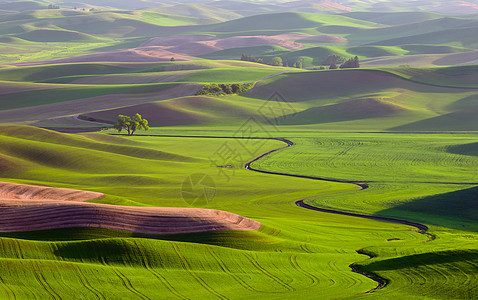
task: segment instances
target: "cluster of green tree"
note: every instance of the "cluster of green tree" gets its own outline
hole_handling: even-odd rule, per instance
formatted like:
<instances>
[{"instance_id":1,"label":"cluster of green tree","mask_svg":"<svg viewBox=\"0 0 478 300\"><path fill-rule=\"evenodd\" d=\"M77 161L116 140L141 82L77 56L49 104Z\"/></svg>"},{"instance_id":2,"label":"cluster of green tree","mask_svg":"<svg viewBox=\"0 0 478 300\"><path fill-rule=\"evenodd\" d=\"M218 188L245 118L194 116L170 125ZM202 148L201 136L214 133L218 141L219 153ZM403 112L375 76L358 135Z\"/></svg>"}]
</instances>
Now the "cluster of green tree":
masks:
<instances>
[{"instance_id":1,"label":"cluster of green tree","mask_svg":"<svg viewBox=\"0 0 478 300\"><path fill-rule=\"evenodd\" d=\"M254 84L252 81L251 83L237 84L238 83L230 84L220 84L212 83L204 85L202 88L196 95L218 95L218 96L234 94L241 94L246 92L253 88Z\"/></svg>"},{"instance_id":2,"label":"cluster of green tree","mask_svg":"<svg viewBox=\"0 0 478 300\"><path fill-rule=\"evenodd\" d=\"M264 62L264 59L260 58L256 58L249 54L244 54L244 52L241 56L241 60L243 61L247 61L266 64L274 66L281 66L288 67L303 68L304 61L300 58L293 60L289 61L285 60L285 61L280 57L274 57L267 62Z\"/></svg>"},{"instance_id":3,"label":"cluster of green tree","mask_svg":"<svg viewBox=\"0 0 478 300\"><path fill-rule=\"evenodd\" d=\"M325 60L323 64L325 65L329 64L329 69L337 69L339 68L338 64L340 64L340 68L342 69L349 68L358 68L360 67L360 63L358 57L356 56L347 60L346 60L342 57L335 55L331 55Z\"/></svg>"},{"instance_id":4,"label":"cluster of green tree","mask_svg":"<svg viewBox=\"0 0 478 300\"><path fill-rule=\"evenodd\" d=\"M291 65L289 64L290 67L301 68L299 69L303 68L304 63L303 59L298 59L292 64L294 65Z\"/></svg>"},{"instance_id":5,"label":"cluster of green tree","mask_svg":"<svg viewBox=\"0 0 478 300\"><path fill-rule=\"evenodd\" d=\"M60 6L59 5L49 4L48 7L48 9L60 9Z\"/></svg>"},{"instance_id":6,"label":"cluster of green tree","mask_svg":"<svg viewBox=\"0 0 478 300\"><path fill-rule=\"evenodd\" d=\"M261 58L256 58L251 55L248 55L243 53L241 56L241 61L246 61L258 63L263 63L263 59Z\"/></svg>"},{"instance_id":7,"label":"cluster of green tree","mask_svg":"<svg viewBox=\"0 0 478 300\"><path fill-rule=\"evenodd\" d=\"M274 57L270 60L269 65L276 66L283 66L283 61L281 57Z\"/></svg>"},{"instance_id":8,"label":"cluster of green tree","mask_svg":"<svg viewBox=\"0 0 478 300\"><path fill-rule=\"evenodd\" d=\"M356 56L353 58L351 58L346 61L342 64L341 64L340 68L358 68L360 67L360 63L358 57Z\"/></svg>"},{"instance_id":9,"label":"cluster of green tree","mask_svg":"<svg viewBox=\"0 0 478 300\"><path fill-rule=\"evenodd\" d=\"M322 63L322 65L327 65L329 66L334 64L335 65L339 65L345 62L345 58L338 55L329 55Z\"/></svg>"},{"instance_id":10,"label":"cluster of green tree","mask_svg":"<svg viewBox=\"0 0 478 300\"><path fill-rule=\"evenodd\" d=\"M114 127L119 133L123 130L127 130L129 136L132 136L136 130L145 130L145 131L149 130L148 122L147 120L142 118L142 116L138 113L136 113L132 118L128 116L124 115L118 115L118 119L114 126Z\"/></svg>"},{"instance_id":11,"label":"cluster of green tree","mask_svg":"<svg viewBox=\"0 0 478 300\"><path fill-rule=\"evenodd\" d=\"M83 11L87 11L86 10L85 8L80 8L74 7L74 10L78 10L78 9ZM89 11L92 12L97 10L94 8L90 8Z\"/></svg>"}]
</instances>

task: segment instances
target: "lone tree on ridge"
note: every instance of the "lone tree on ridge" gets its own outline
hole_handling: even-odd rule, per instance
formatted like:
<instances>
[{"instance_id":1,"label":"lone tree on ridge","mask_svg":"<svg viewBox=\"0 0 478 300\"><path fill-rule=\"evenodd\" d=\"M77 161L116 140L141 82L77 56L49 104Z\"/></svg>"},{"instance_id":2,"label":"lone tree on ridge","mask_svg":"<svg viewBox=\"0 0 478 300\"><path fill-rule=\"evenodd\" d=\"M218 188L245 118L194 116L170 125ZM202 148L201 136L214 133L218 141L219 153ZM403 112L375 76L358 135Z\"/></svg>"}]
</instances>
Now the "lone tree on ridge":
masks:
<instances>
[{"instance_id":1,"label":"lone tree on ridge","mask_svg":"<svg viewBox=\"0 0 478 300\"><path fill-rule=\"evenodd\" d=\"M132 118L128 116L124 115L118 115L118 119L114 126L114 127L119 133L124 129L128 131L128 136L132 136L136 130L145 130L145 131L149 130L148 122L147 120L142 118L142 116L138 113L136 113Z\"/></svg>"}]
</instances>

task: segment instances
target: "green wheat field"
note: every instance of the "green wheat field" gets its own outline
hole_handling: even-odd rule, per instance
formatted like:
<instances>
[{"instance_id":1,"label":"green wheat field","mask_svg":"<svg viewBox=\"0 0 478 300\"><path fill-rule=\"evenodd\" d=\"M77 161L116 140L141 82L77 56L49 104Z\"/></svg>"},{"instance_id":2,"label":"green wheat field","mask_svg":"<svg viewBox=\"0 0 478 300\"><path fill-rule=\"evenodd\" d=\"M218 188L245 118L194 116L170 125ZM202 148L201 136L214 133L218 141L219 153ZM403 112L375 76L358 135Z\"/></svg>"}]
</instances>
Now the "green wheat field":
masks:
<instances>
[{"instance_id":1,"label":"green wheat field","mask_svg":"<svg viewBox=\"0 0 478 300\"><path fill-rule=\"evenodd\" d=\"M433 0L402 2L387 0L357 1L142 1L0 1L0 299L478 299L478 26L478 3ZM152 224L139 224L141 217L159 207L192 213L187 217L151 216L162 220L163 231L145 230ZM132 136L114 129L119 115L134 116L137 112L148 121L149 131L138 129ZM95 192L85 203L67 197L70 190ZM232 214L241 216L236 229L225 230L214 222L231 222ZM117 227L123 210L137 213L121 221L130 227ZM207 221L195 212L213 211L218 217ZM345 64L349 59L361 62L350 69ZM246 229L243 221L259 225L254 230ZM195 222L208 223L203 231ZM60 199L58 190L67 195Z\"/></svg>"}]
</instances>

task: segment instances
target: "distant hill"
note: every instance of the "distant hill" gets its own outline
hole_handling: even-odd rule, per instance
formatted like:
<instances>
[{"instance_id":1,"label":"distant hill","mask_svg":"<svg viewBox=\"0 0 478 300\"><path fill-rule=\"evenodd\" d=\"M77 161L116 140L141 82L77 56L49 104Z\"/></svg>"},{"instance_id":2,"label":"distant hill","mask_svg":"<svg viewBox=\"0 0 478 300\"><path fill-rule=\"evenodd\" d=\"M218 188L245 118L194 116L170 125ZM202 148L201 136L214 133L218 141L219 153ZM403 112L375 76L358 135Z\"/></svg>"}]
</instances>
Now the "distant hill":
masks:
<instances>
[{"instance_id":1,"label":"distant hill","mask_svg":"<svg viewBox=\"0 0 478 300\"><path fill-rule=\"evenodd\" d=\"M205 4L195 3L191 4L181 4L173 6L166 6L148 9L165 14L178 15L197 18L217 19L218 20L223 21L241 18L243 15L232 10L226 9Z\"/></svg>"},{"instance_id":2,"label":"distant hill","mask_svg":"<svg viewBox=\"0 0 478 300\"><path fill-rule=\"evenodd\" d=\"M363 12L341 12L337 14L319 14L299 12L286 12L259 14L288 7L292 10L308 5L328 5L335 9L348 10L333 2L298 1L283 3L250 3L234 1L199 2L185 3L168 2L158 6L136 10L124 10L100 8L84 9L38 9L19 12L0 12L0 62L11 63L34 61L48 61L67 58L72 62L76 56L105 57L110 53L137 53L139 47L157 47L158 52L187 59L191 56L209 59L225 59L238 60L243 53L262 58L266 63L276 56L281 57L286 66L301 60L302 67L308 68L323 65L329 55L337 55L345 59L356 56L364 62L364 66L437 66L459 64L474 64L476 59L474 53L478 48L475 34L478 30L478 15L450 16L427 12L395 12L385 13ZM235 8L245 10L250 9L255 11L246 17ZM343 7L353 7L352 3L343 3ZM177 39L174 45L163 43ZM31 2L41 6L44 2ZM13 6L14 2L2 4Z\"/></svg>"},{"instance_id":3,"label":"distant hill","mask_svg":"<svg viewBox=\"0 0 478 300\"><path fill-rule=\"evenodd\" d=\"M347 26L362 28L372 28L376 23L369 22L350 18L338 15L321 15L309 13L304 13L288 12L286 13L267 14L247 17L232 21L205 26L201 30L213 32L242 32L267 30L291 32L302 29L309 28L317 29L322 26L330 26L334 25Z\"/></svg>"},{"instance_id":4,"label":"distant hill","mask_svg":"<svg viewBox=\"0 0 478 300\"><path fill-rule=\"evenodd\" d=\"M401 25L406 24L417 23L441 18L443 17L441 14L428 12L396 12L388 13L366 12L350 12L342 14L343 15L352 18L366 21L389 25Z\"/></svg>"},{"instance_id":5,"label":"distant hill","mask_svg":"<svg viewBox=\"0 0 478 300\"><path fill-rule=\"evenodd\" d=\"M17 12L29 11L39 9L45 8L49 5L48 4L42 1L0 1L0 10L6 11Z\"/></svg>"}]
</instances>

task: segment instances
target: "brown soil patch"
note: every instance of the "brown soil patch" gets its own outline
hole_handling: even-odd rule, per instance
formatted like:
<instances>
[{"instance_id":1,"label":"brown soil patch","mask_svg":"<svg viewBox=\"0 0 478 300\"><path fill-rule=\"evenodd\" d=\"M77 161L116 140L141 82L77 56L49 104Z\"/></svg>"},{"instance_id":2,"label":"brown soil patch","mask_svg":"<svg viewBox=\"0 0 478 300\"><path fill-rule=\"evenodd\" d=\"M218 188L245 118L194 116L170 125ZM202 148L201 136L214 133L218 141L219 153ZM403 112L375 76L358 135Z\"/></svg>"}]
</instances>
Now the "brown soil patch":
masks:
<instances>
[{"instance_id":1,"label":"brown soil patch","mask_svg":"<svg viewBox=\"0 0 478 300\"><path fill-rule=\"evenodd\" d=\"M220 48L215 45L216 41L203 41L199 42L195 42L187 43L167 48L169 50L173 52L180 53L184 53L190 55L201 55L217 51L223 50L225 48Z\"/></svg>"},{"instance_id":2,"label":"brown soil patch","mask_svg":"<svg viewBox=\"0 0 478 300\"><path fill-rule=\"evenodd\" d=\"M79 201L81 202L101 198L105 195L101 193L85 191L69 189L48 187L20 184L0 182L0 199L21 200L49 200L72 201Z\"/></svg>"},{"instance_id":3,"label":"brown soil patch","mask_svg":"<svg viewBox=\"0 0 478 300\"><path fill-rule=\"evenodd\" d=\"M351 12L352 10L352 8L348 7L330 0L324 0L320 3L336 9L344 11Z\"/></svg>"},{"instance_id":4,"label":"brown soil patch","mask_svg":"<svg viewBox=\"0 0 478 300\"><path fill-rule=\"evenodd\" d=\"M260 223L233 213L211 209L187 208L132 207L81 202L104 196L101 193L46 187L6 183L0 183L0 198L7 198L0 201L0 232L14 232L43 230L59 228L89 227L102 228L150 234L173 234L212 231L241 230L257 230L261 225Z\"/></svg>"}]
</instances>

